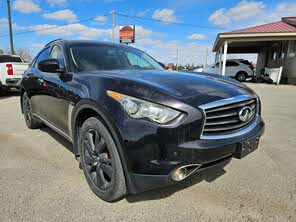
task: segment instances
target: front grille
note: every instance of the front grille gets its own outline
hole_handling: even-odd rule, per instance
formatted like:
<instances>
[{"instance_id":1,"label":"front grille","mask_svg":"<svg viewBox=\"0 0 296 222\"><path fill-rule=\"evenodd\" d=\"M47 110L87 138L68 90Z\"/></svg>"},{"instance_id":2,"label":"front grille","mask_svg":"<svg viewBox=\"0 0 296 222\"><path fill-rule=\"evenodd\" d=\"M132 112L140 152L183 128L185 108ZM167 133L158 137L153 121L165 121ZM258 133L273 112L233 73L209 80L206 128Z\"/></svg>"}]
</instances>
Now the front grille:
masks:
<instances>
[{"instance_id":1,"label":"front grille","mask_svg":"<svg viewBox=\"0 0 296 222\"><path fill-rule=\"evenodd\" d=\"M204 128L203 129L202 136L221 136L226 135L233 134L247 127L254 122L256 118L257 110L257 99L252 97L242 96L234 99L230 99L219 101L201 106L204 112L205 116ZM251 112L249 119L245 120L244 121L240 119L239 112L246 107L250 108Z\"/></svg>"}]
</instances>

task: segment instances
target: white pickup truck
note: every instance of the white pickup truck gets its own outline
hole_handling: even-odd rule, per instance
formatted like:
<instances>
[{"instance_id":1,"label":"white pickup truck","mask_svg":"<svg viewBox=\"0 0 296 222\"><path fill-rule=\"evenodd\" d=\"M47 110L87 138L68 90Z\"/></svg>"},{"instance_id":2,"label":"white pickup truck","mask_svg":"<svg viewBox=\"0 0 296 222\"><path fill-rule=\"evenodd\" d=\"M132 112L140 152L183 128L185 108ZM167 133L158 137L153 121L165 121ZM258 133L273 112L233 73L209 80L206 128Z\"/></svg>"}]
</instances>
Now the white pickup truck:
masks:
<instances>
[{"instance_id":1,"label":"white pickup truck","mask_svg":"<svg viewBox=\"0 0 296 222\"><path fill-rule=\"evenodd\" d=\"M0 55L0 94L3 94L11 88L18 88L20 84L22 77L23 73L25 72L29 65L29 63L25 63L21 57L20 56L12 55Z\"/></svg>"}]
</instances>

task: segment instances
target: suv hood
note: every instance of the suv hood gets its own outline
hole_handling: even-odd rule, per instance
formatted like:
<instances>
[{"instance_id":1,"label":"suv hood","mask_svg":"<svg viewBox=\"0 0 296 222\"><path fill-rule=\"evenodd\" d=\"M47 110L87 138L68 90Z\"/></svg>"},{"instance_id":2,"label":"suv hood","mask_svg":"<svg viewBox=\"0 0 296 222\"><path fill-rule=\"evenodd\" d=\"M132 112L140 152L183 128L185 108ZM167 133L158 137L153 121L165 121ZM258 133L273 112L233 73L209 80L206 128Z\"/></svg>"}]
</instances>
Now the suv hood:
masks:
<instances>
[{"instance_id":1,"label":"suv hood","mask_svg":"<svg viewBox=\"0 0 296 222\"><path fill-rule=\"evenodd\" d=\"M90 73L100 74L101 78L103 76L114 79L123 80L131 83L132 81L131 87L141 88L142 86L151 89L156 90L162 93L176 98L182 101L189 103L194 102L196 106L196 98L202 103L211 102L210 101L228 98L240 95L249 94L253 92L250 89L244 85L230 78L215 74L192 72L156 71L158 70L115 70L111 71L95 71Z\"/></svg>"}]
</instances>

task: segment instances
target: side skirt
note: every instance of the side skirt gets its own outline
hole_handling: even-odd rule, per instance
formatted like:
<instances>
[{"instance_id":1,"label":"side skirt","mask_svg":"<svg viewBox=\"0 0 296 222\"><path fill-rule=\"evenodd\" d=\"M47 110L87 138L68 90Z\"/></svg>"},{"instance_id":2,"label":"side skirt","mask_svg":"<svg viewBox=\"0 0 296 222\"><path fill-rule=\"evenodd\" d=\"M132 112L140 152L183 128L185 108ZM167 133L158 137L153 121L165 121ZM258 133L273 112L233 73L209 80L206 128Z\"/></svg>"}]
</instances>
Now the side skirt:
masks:
<instances>
[{"instance_id":1,"label":"side skirt","mask_svg":"<svg viewBox=\"0 0 296 222\"><path fill-rule=\"evenodd\" d=\"M33 116L37 118L41 121L46 125L62 136L68 140L69 141L73 143L73 141L71 137L69 135L59 128L45 119L39 115L35 113L33 113Z\"/></svg>"}]
</instances>

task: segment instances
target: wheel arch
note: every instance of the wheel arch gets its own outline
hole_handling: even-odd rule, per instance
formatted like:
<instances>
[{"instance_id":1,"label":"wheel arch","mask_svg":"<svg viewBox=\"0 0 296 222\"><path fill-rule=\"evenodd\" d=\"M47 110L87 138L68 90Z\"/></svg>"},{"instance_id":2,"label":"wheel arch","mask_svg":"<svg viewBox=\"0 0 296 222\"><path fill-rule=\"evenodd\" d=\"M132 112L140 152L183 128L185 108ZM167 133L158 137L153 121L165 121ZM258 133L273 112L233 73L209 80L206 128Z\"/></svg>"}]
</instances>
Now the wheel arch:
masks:
<instances>
[{"instance_id":1,"label":"wheel arch","mask_svg":"<svg viewBox=\"0 0 296 222\"><path fill-rule=\"evenodd\" d=\"M78 144L79 144L79 132L85 120L89 118L94 116L99 117L102 122L106 127L110 133L116 144L117 149L121 159L124 170L126 171L127 169L125 154L123 151L124 143L123 145L123 140L119 131L111 116L106 109L102 105L89 99L85 99L80 101L74 106L71 119L72 127L73 149L75 157L78 158L80 156Z\"/></svg>"}]
</instances>

